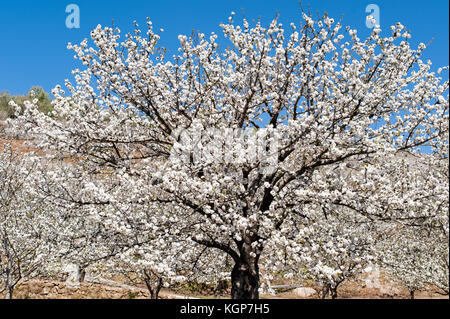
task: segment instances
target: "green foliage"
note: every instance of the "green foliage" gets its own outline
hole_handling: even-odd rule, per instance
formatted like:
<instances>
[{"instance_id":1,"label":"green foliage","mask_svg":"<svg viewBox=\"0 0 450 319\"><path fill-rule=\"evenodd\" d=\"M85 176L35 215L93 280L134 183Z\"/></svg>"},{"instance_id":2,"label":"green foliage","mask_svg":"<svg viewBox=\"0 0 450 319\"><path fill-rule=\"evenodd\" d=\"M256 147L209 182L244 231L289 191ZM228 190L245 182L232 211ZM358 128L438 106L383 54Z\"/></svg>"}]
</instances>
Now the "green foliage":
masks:
<instances>
[{"instance_id":1,"label":"green foliage","mask_svg":"<svg viewBox=\"0 0 450 319\"><path fill-rule=\"evenodd\" d=\"M136 298L138 295L138 293L130 291L128 291L128 299L136 299Z\"/></svg>"},{"instance_id":2,"label":"green foliage","mask_svg":"<svg viewBox=\"0 0 450 319\"><path fill-rule=\"evenodd\" d=\"M227 290L231 289L231 282L227 280L222 280L216 283L208 283L193 281L189 281L180 286L182 294L183 293L199 295L214 295L214 296L227 294Z\"/></svg>"},{"instance_id":3,"label":"green foliage","mask_svg":"<svg viewBox=\"0 0 450 319\"><path fill-rule=\"evenodd\" d=\"M14 118L15 110L8 104L12 100L24 109L24 102L28 100L29 101L36 99L38 100L38 110L46 114L47 114L53 110L53 106L51 104L51 99L47 93L41 87L37 86L33 86L29 91L27 95L20 95L14 96L7 93L0 93L0 121L6 120L8 118Z\"/></svg>"}]
</instances>

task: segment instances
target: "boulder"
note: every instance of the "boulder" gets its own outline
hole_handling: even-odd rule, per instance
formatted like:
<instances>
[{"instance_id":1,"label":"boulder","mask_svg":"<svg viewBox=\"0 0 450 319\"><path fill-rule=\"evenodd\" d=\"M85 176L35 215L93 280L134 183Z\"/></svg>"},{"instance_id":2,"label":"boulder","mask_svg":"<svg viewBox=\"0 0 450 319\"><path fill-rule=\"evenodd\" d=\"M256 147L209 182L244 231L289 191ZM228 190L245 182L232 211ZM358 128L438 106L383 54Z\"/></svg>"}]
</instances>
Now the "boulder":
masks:
<instances>
[{"instance_id":1,"label":"boulder","mask_svg":"<svg viewBox=\"0 0 450 319\"><path fill-rule=\"evenodd\" d=\"M387 296L392 297L396 296L400 294L400 290L392 285L383 285L380 289L380 293Z\"/></svg>"},{"instance_id":2,"label":"boulder","mask_svg":"<svg viewBox=\"0 0 450 319\"><path fill-rule=\"evenodd\" d=\"M312 296L316 294L316 290L312 288L308 287L300 287L302 288L297 288L293 290L293 293L297 296L303 298L311 297Z\"/></svg>"},{"instance_id":3,"label":"boulder","mask_svg":"<svg viewBox=\"0 0 450 319\"><path fill-rule=\"evenodd\" d=\"M79 288L80 286L80 274L79 267L74 264L70 264L65 267L64 272L68 273L68 276L65 282L66 287L69 288Z\"/></svg>"},{"instance_id":4,"label":"boulder","mask_svg":"<svg viewBox=\"0 0 450 319\"><path fill-rule=\"evenodd\" d=\"M367 274L367 275L364 281L364 286L368 288L372 288L379 289L381 288L380 277L380 273L379 269L372 267L367 267L365 271Z\"/></svg>"}]
</instances>

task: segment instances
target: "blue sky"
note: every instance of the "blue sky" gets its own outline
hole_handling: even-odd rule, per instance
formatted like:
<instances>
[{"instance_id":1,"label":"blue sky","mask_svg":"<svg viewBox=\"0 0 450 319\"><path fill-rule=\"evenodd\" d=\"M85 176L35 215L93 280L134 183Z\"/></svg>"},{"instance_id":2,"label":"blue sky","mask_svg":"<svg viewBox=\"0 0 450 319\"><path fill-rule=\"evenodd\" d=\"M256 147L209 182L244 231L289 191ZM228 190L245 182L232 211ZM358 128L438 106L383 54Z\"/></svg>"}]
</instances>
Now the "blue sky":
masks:
<instances>
[{"instance_id":1,"label":"blue sky","mask_svg":"<svg viewBox=\"0 0 450 319\"><path fill-rule=\"evenodd\" d=\"M155 29L164 28L161 38L161 44L168 48L171 52L175 52L178 46L177 35L182 34L189 35L194 28L206 34L220 31L219 22L226 22L231 11L236 11L238 20L241 16L242 8L248 20L261 18L263 22L269 22L278 11L282 22L287 25L291 22L298 22L300 18L298 0L259 1L255 0L197 1L176 0L166 1L137 0L117 1L95 0L82 0L8 1L0 2L0 92L7 91L13 94L24 94L34 85L40 85L48 92L57 84L63 84L65 79L70 77L70 70L81 66L73 58L73 52L66 48L68 42L77 43L89 36L89 32L98 24L110 25L112 20L123 31L131 31L133 19L144 27L147 15L153 22ZM417 44L421 42L427 43L434 38L423 59L431 59L435 68L449 64L449 7L448 0L430 0L426 1L410 0L372 0L366 1L344 0L302 0L303 8L310 6L312 12L326 12L335 19L344 14L343 23L357 29L362 37L371 31L365 26L366 6L375 3L380 9L381 29L388 30L389 26L398 21L402 22L412 33L412 43ZM65 23L68 14L65 10L68 4L77 4L80 9L80 29L67 29Z\"/></svg>"}]
</instances>

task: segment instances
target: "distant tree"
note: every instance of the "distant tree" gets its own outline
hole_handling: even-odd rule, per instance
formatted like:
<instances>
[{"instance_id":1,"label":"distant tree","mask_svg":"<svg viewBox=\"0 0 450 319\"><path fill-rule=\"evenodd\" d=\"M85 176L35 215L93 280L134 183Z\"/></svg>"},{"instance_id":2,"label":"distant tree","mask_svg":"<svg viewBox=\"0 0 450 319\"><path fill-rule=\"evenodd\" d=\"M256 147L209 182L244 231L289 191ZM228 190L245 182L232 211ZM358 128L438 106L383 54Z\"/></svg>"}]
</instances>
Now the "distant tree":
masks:
<instances>
[{"instance_id":1,"label":"distant tree","mask_svg":"<svg viewBox=\"0 0 450 319\"><path fill-rule=\"evenodd\" d=\"M42 87L38 86L33 86L26 95L11 95L7 92L0 93L0 121L6 120L8 118L14 118L16 110L10 106L10 101L14 101L15 103L23 108L25 106L24 101L37 99L38 110L45 114L49 114L53 109L53 108L49 94L44 91Z\"/></svg>"},{"instance_id":2,"label":"distant tree","mask_svg":"<svg viewBox=\"0 0 450 319\"><path fill-rule=\"evenodd\" d=\"M294 229L286 236L286 240L274 241L267 251L279 256L264 258L265 268L270 274L282 273L289 277L301 280L313 280L322 287L321 298L326 299L330 293L332 299L336 299L338 295L338 288L344 282L356 278L374 260L373 244L376 224L348 209L342 209L335 211L327 205L322 206L318 203L308 204L308 213L298 217L296 221L298 228ZM285 246L279 244L284 242L289 244ZM275 264L273 260L279 260Z\"/></svg>"},{"instance_id":3,"label":"distant tree","mask_svg":"<svg viewBox=\"0 0 450 319\"><path fill-rule=\"evenodd\" d=\"M387 170L387 174L404 196L396 198L397 202L404 201L402 205L408 212L410 216L406 218L400 218L400 214L407 215L401 212L400 205L395 209L400 213L396 224L388 223L382 226L384 230L375 250L378 252L380 265L387 273L393 276L394 281L399 282L408 288L412 300L416 292L430 285L440 294L449 295L449 166L448 158L436 159L438 156L427 156L423 155L419 158L406 158L403 163L398 163L393 169ZM405 176L400 180L400 174Z\"/></svg>"},{"instance_id":4,"label":"distant tree","mask_svg":"<svg viewBox=\"0 0 450 319\"><path fill-rule=\"evenodd\" d=\"M22 282L43 273L54 242L47 234L52 234L46 231L52 229L50 220L47 215L44 202L33 195L32 187L33 183L33 174L40 164L37 158L29 154L21 154L14 152L10 146L6 145L0 153L0 293L4 293L5 299L11 299L16 286Z\"/></svg>"},{"instance_id":5,"label":"distant tree","mask_svg":"<svg viewBox=\"0 0 450 319\"><path fill-rule=\"evenodd\" d=\"M38 86L33 86L28 93L27 97L31 98L39 100L38 101L38 110L45 114L49 114L53 109L53 107L51 103L51 99L48 93L45 92L42 87Z\"/></svg>"}]
</instances>

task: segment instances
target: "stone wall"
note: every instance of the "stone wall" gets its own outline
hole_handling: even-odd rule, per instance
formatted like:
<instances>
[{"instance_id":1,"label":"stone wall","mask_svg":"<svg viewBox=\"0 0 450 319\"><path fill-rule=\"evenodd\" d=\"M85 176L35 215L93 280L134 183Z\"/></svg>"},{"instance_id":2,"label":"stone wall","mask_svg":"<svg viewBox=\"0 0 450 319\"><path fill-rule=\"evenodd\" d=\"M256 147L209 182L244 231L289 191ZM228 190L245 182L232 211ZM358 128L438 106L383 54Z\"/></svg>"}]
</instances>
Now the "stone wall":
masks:
<instances>
[{"instance_id":1,"label":"stone wall","mask_svg":"<svg viewBox=\"0 0 450 319\"><path fill-rule=\"evenodd\" d=\"M68 287L65 282L37 279L35 279L21 284L15 289L13 297L15 299L136 299L134 298L142 299L149 298L149 295L146 290L142 288L128 289L86 282L82 282L79 287Z\"/></svg>"}]
</instances>

